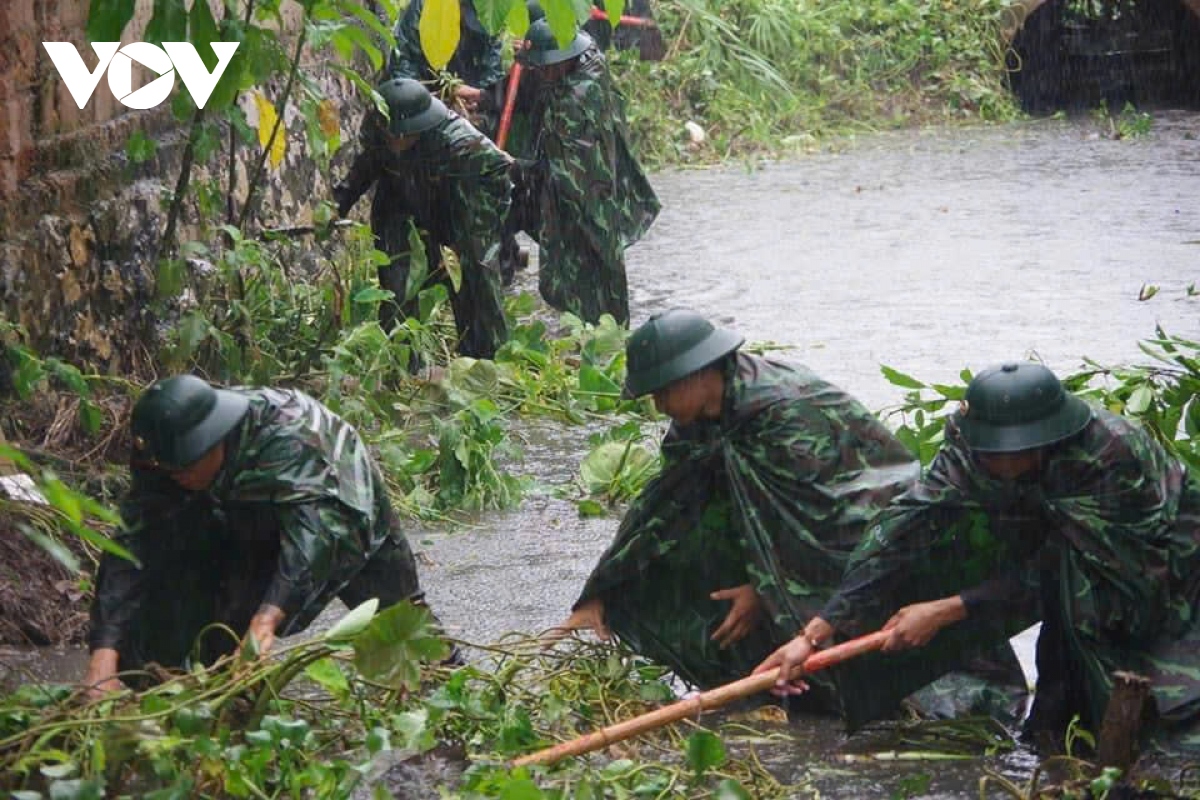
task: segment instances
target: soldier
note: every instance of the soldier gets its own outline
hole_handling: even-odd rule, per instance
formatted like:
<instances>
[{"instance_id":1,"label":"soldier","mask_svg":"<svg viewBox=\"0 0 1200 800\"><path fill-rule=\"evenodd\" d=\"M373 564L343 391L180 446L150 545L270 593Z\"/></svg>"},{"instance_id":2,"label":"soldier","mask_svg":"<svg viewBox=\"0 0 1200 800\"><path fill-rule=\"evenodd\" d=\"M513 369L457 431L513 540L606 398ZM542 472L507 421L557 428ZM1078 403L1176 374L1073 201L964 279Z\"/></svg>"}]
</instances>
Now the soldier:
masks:
<instances>
[{"instance_id":1,"label":"soldier","mask_svg":"<svg viewBox=\"0 0 1200 800\"><path fill-rule=\"evenodd\" d=\"M181 667L193 651L207 664L239 644L225 632L212 629L196 641L204 627L217 623L254 637L264 653L277 637L303 630L336 595L351 607L376 597L384 607L405 600L424 604L414 558L389 501L384 482L357 431L314 399L295 390L216 389L195 376L183 375L156 382L139 399L132 410L132 486L122 505L123 530L116 540L136 556L138 564L107 553L101 558L91 614L90 661L84 683L98 691L119 688L118 671L136 670L153 661L167 667Z\"/></svg>"},{"instance_id":2,"label":"soldier","mask_svg":"<svg viewBox=\"0 0 1200 800\"><path fill-rule=\"evenodd\" d=\"M539 226L539 290L549 305L595 323L604 312L627 325L629 316L624 250L643 236L659 212L659 202L630 150L622 98L607 71L603 56L586 34L579 32L567 46L560 48L545 19L531 23L519 59L536 74L540 93L534 127L536 138L534 166L521 169L537 186Z\"/></svg>"},{"instance_id":3,"label":"soldier","mask_svg":"<svg viewBox=\"0 0 1200 800\"><path fill-rule=\"evenodd\" d=\"M451 111L414 79L388 79L377 89L389 107L390 121L375 112L365 118L360 138L362 147L345 180L333 190L340 214L345 217L355 203L372 185L377 185L370 215L377 248L388 255L390 263L379 268L380 285L394 293L394 300L380 305L380 324L388 331L394 326L397 314L416 315L419 281L410 280L409 221L421 231L430 274L449 286L458 334L460 354L490 359L508 334L502 306L498 262L500 232L509 207L512 184L509 178L511 159L461 117ZM461 264L462 286L455 292L441 269L441 245L453 248Z\"/></svg>"},{"instance_id":4,"label":"soldier","mask_svg":"<svg viewBox=\"0 0 1200 800\"><path fill-rule=\"evenodd\" d=\"M1200 709L1200 628L1194 624L1200 611L1200 482L1141 427L1069 394L1049 369L1035 363L1012 363L983 371L969 383L961 409L946 422L945 443L922 480L881 514L834 597L794 640L774 653L759 669L781 666L788 675L818 645L882 625L892 632L883 654L846 663L839 680L852 725L877 717L904 694L939 674L948 659L1043 620L1036 650L1038 687L1026 732L1052 731L1058 738L1075 715L1095 731L1106 707L1115 668L1151 676L1158 718L1173 723L1191 720Z\"/></svg>"},{"instance_id":5,"label":"soldier","mask_svg":"<svg viewBox=\"0 0 1200 800\"><path fill-rule=\"evenodd\" d=\"M455 90L455 97L469 114L478 115L474 121L479 129L488 133L493 131L502 97L501 83L505 76L502 61L502 43L499 37L489 34L480 21L471 0L459 0L460 16L460 36L458 45L445 69L464 83ZM438 76L426 59L420 43L419 21L426 0L411 0L395 29L396 45L389 58L387 67L388 77L412 79L427 83L434 81Z\"/></svg>"},{"instance_id":6,"label":"soldier","mask_svg":"<svg viewBox=\"0 0 1200 800\"><path fill-rule=\"evenodd\" d=\"M802 367L740 352L741 335L716 327L691 311L675 310L652 318L632 334L627 345L628 373L625 389L627 396L653 395L656 408L673 420L662 444L663 470L631 504L614 541L589 578L570 616L555 632L593 628L603 639L613 632L636 651L667 666L693 685L709 686L743 676L774 647L788 639L830 595L873 513L917 478L920 467L903 445L860 403Z\"/></svg>"}]
</instances>

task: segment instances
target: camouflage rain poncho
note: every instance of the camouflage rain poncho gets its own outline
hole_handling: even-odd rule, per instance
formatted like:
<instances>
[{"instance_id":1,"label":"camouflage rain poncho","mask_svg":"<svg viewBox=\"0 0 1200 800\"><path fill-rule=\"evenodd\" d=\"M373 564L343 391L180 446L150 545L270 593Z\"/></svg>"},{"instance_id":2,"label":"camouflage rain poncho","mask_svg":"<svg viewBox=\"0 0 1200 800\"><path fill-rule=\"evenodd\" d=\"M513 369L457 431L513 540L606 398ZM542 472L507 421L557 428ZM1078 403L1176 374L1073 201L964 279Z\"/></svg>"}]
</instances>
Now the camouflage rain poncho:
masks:
<instances>
[{"instance_id":1,"label":"camouflage rain poncho","mask_svg":"<svg viewBox=\"0 0 1200 800\"><path fill-rule=\"evenodd\" d=\"M508 210L512 185L508 175L512 160L466 121L452 112L447 120L424 132L410 149L396 154L388 148L384 135L386 121L380 114L370 113L362 126L361 150L344 182L335 190L343 215L373 184L377 185L370 215L377 248L390 256L393 262L379 269L381 287L393 291L403 316L415 316L418 309L415 289L409 297L409 220L422 230L430 276L437 275L441 260L440 245L449 246L458 256L462 271L462 287L451 295L462 355L490 359L508 334L502 306L498 262L501 229ZM397 306L385 302L381 307L381 324L388 330L393 325Z\"/></svg>"},{"instance_id":2,"label":"camouflage rain poncho","mask_svg":"<svg viewBox=\"0 0 1200 800\"><path fill-rule=\"evenodd\" d=\"M846 559L875 513L919 475L918 465L909 453L864 406L803 368L740 353L727 361L724 408L720 420L671 427L662 444L664 468L635 501L623 520L615 540L590 577L576 605L600 597L608 626L637 652L667 665L688 682L705 687L743 677L776 647L791 639L829 597L842 575ZM726 615L731 603L709 599L710 592L751 583L764 604L767 618L757 631L725 651L709 639Z\"/></svg>"},{"instance_id":3,"label":"camouflage rain poncho","mask_svg":"<svg viewBox=\"0 0 1200 800\"><path fill-rule=\"evenodd\" d=\"M928 646L902 654L881 654L852 661L836 671L851 726L880 716L901 697L944 671L948 662L1044 619L1038 650L1039 688L1035 711L1064 726L1076 712L1090 725L1099 724L1111 689L1110 672L1122 668L1151 676L1160 717L1173 721L1187 720L1200 711L1200 631L1193 624L1200 600L1200 484L1146 432L1120 417L1099 409L1081 434L1050 448L1039 479L1007 483L989 478L971 457L952 420L948 422L946 443L924 479L883 513L823 615L847 636L875 627L903 605L960 593L968 607L968 620L943 629Z\"/></svg>"},{"instance_id":4,"label":"camouflage rain poncho","mask_svg":"<svg viewBox=\"0 0 1200 800\"><path fill-rule=\"evenodd\" d=\"M658 214L660 204L630 149L623 100L605 67L603 53L591 48L579 57L576 67L562 79L541 87L540 116L535 124L539 223L539 290L547 303L559 310L572 312L586 321L595 322L606 312L625 325L629 321L628 294L623 250L641 238Z\"/></svg>"},{"instance_id":5,"label":"camouflage rain poncho","mask_svg":"<svg viewBox=\"0 0 1200 800\"><path fill-rule=\"evenodd\" d=\"M280 636L305 628L335 595L352 606L376 596L383 605L421 597L415 562L391 508L383 481L356 430L312 398L295 391L237 389L251 399L246 416L225 438L226 460L209 490L186 492L160 471L134 468L132 488L121 508L126 527L117 539L141 561L143 568L107 553L101 560L92 612L90 648L118 648L123 671L151 661L170 666L182 665L202 627L220 621L242 636L260 604L275 604L287 613ZM227 634L213 634L201 646L201 659L208 662L235 644Z\"/></svg>"},{"instance_id":6,"label":"camouflage rain poncho","mask_svg":"<svg viewBox=\"0 0 1200 800\"><path fill-rule=\"evenodd\" d=\"M492 36L474 26L479 24L476 17L473 25L461 24L459 44L444 70L468 85L483 90L481 98L479 128L491 134L498 119L498 112L503 101L502 84L505 74L502 62L502 42L498 36ZM429 64L420 45L419 23L425 0L412 0L394 29L396 44L390 55L387 66L388 78L409 78L427 83L432 92L437 90L432 84L438 75ZM460 4L464 11L471 5L469 1Z\"/></svg>"}]
</instances>

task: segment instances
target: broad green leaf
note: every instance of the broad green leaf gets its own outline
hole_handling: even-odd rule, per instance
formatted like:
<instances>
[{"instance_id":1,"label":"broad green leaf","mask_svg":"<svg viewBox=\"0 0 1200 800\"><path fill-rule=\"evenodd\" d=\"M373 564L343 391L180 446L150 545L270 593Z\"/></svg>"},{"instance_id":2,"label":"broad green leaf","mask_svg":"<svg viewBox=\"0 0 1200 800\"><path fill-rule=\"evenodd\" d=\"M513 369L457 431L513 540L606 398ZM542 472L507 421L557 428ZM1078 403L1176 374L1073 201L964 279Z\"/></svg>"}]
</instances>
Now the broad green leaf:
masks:
<instances>
[{"instance_id":1,"label":"broad green leaf","mask_svg":"<svg viewBox=\"0 0 1200 800\"><path fill-rule=\"evenodd\" d=\"M500 800L543 800L546 796L530 778L522 777L505 782L499 796Z\"/></svg>"},{"instance_id":2,"label":"broad green leaf","mask_svg":"<svg viewBox=\"0 0 1200 800\"><path fill-rule=\"evenodd\" d=\"M135 13L136 0L91 0L86 31L88 40L92 42L107 42L120 41L124 29Z\"/></svg>"},{"instance_id":3,"label":"broad green leaf","mask_svg":"<svg viewBox=\"0 0 1200 800\"><path fill-rule=\"evenodd\" d=\"M621 474L636 474L651 467L655 462L655 458L644 446L631 442L606 442L589 452L580 464L580 474L588 491L592 493L603 493L616 482Z\"/></svg>"},{"instance_id":4,"label":"broad green leaf","mask_svg":"<svg viewBox=\"0 0 1200 800\"><path fill-rule=\"evenodd\" d=\"M1148 409L1153 398L1153 393L1150 387L1145 385L1141 385L1132 392L1126 404L1126 413L1134 415L1139 415L1143 413Z\"/></svg>"},{"instance_id":5,"label":"broad green leaf","mask_svg":"<svg viewBox=\"0 0 1200 800\"><path fill-rule=\"evenodd\" d=\"M326 641L344 640L352 638L362 633L375 615L379 605L379 598L371 598L351 610L328 630L323 637Z\"/></svg>"},{"instance_id":6,"label":"broad green leaf","mask_svg":"<svg viewBox=\"0 0 1200 800\"><path fill-rule=\"evenodd\" d=\"M723 764L726 759L726 752L724 744L718 736L711 732L702 730L694 733L688 738L686 745L686 758L689 768L698 775Z\"/></svg>"},{"instance_id":7,"label":"broad green leaf","mask_svg":"<svg viewBox=\"0 0 1200 800\"><path fill-rule=\"evenodd\" d=\"M156 45L166 42L187 41L188 11L183 0L154 0L153 14L142 36L143 40Z\"/></svg>"},{"instance_id":8,"label":"broad green leaf","mask_svg":"<svg viewBox=\"0 0 1200 800\"><path fill-rule=\"evenodd\" d=\"M545 12L545 17L556 39L561 47L566 47L575 37L577 30L577 19L572 5L564 0L546 0L541 3Z\"/></svg>"},{"instance_id":9,"label":"broad green leaf","mask_svg":"<svg viewBox=\"0 0 1200 800\"><path fill-rule=\"evenodd\" d=\"M484 28L492 35L499 35L505 27L505 23L514 8L518 5L525 7L523 0L474 0L474 7L477 15Z\"/></svg>"},{"instance_id":10,"label":"broad green leaf","mask_svg":"<svg viewBox=\"0 0 1200 800\"><path fill-rule=\"evenodd\" d=\"M419 686L420 671L419 667L421 660L439 660L446 657L450 649L435 633L430 612L409 602L400 602L380 612L353 642L355 665L366 678L397 688L413 690Z\"/></svg>"},{"instance_id":11,"label":"broad green leaf","mask_svg":"<svg viewBox=\"0 0 1200 800\"><path fill-rule=\"evenodd\" d=\"M625 0L605 0L605 6L610 24L615 28L619 25L621 16L624 14L625 6Z\"/></svg>"},{"instance_id":12,"label":"broad green leaf","mask_svg":"<svg viewBox=\"0 0 1200 800\"><path fill-rule=\"evenodd\" d=\"M429 725L429 712L427 708L420 709L401 713L393 715L391 719L391 727L402 739L401 749L415 751L421 754L431 749L438 743Z\"/></svg>"},{"instance_id":13,"label":"broad green leaf","mask_svg":"<svg viewBox=\"0 0 1200 800\"><path fill-rule=\"evenodd\" d=\"M365 287L353 295L353 302L359 304L369 304L381 302L392 299L394 295L392 291L376 287Z\"/></svg>"},{"instance_id":14,"label":"broad green leaf","mask_svg":"<svg viewBox=\"0 0 1200 800\"><path fill-rule=\"evenodd\" d=\"M188 16L189 30L189 40L194 46L201 60L210 71L218 64L218 58L210 44L220 40L220 31L211 11L209 3L205 0L192 0L192 6Z\"/></svg>"},{"instance_id":15,"label":"broad green leaf","mask_svg":"<svg viewBox=\"0 0 1200 800\"><path fill-rule=\"evenodd\" d=\"M184 286L185 265L183 259L167 258L159 259L155 287L157 297L164 299L179 296Z\"/></svg>"},{"instance_id":16,"label":"broad green leaf","mask_svg":"<svg viewBox=\"0 0 1200 800\"><path fill-rule=\"evenodd\" d=\"M912 389L919 389L926 388L926 384L906 374L885 365L881 365L881 371L884 377L892 384L900 387Z\"/></svg>"},{"instance_id":17,"label":"broad green leaf","mask_svg":"<svg viewBox=\"0 0 1200 800\"><path fill-rule=\"evenodd\" d=\"M505 21L505 27L516 37L523 38L527 32L530 22L526 2L513 2Z\"/></svg>"},{"instance_id":18,"label":"broad green leaf","mask_svg":"<svg viewBox=\"0 0 1200 800\"><path fill-rule=\"evenodd\" d=\"M580 518L595 518L605 516L606 512L605 508L598 501L590 499L584 499L576 503Z\"/></svg>"},{"instance_id":19,"label":"broad green leaf","mask_svg":"<svg viewBox=\"0 0 1200 800\"><path fill-rule=\"evenodd\" d=\"M458 46L460 34L460 13L459 0L427 0L423 8L418 25L422 51L433 70L444 70Z\"/></svg>"}]
</instances>

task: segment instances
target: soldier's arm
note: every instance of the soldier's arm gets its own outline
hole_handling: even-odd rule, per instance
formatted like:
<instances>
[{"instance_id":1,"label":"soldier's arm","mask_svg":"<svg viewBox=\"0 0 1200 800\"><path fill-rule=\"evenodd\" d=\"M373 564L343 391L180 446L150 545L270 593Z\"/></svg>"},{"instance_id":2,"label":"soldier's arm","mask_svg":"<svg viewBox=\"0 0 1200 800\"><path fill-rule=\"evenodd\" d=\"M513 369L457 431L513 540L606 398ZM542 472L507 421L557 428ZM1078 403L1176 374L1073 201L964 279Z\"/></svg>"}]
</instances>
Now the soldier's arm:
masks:
<instances>
[{"instance_id":1,"label":"soldier's arm","mask_svg":"<svg viewBox=\"0 0 1200 800\"><path fill-rule=\"evenodd\" d=\"M304 607L307 602L325 587L335 567L335 560L345 547L358 545L357 541L346 541L345 536L354 536L348 531L349 525L339 504L332 502L311 502L302 504L279 506L276 512L280 533L280 550L274 575L260 603L260 611L273 606L283 613L278 622L285 623Z\"/></svg>"},{"instance_id":2,"label":"soldier's arm","mask_svg":"<svg viewBox=\"0 0 1200 800\"><path fill-rule=\"evenodd\" d=\"M375 111L369 111L363 121L359 137L361 149L355 158L345 178L334 187L334 198L341 216L345 217L361 197L378 179L382 169L382 159L385 145L383 139L383 117Z\"/></svg>"}]
</instances>

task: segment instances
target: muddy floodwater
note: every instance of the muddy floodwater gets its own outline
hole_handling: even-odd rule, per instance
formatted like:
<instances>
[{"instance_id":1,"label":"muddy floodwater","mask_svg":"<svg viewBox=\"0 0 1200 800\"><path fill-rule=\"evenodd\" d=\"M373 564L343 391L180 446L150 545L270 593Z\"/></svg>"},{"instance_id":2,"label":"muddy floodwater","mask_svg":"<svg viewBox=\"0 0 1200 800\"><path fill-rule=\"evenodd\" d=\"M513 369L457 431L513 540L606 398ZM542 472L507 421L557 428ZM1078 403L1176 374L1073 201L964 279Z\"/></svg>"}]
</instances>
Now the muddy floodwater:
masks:
<instances>
[{"instance_id":1,"label":"muddy floodwater","mask_svg":"<svg viewBox=\"0 0 1200 800\"><path fill-rule=\"evenodd\" d=\"M647 237L627 254L634 324L667 307L688 306L757 340L788 346L788 354L879 410L898 401L901 393L881 378L881 363L931 381L954 382L960 370L1035 354L1059 371L1074 370L1085 355L1106 364L1142 360L1137 341L1154 335L1155 325L1190 338L1200 337L1200 297L1187 297L1187 286L1200 283L1200 114L1160 113L1148 136L1124 140L1107 139L1108 126L1089 118L945 132L908 132L859 138L831 150L792 160L654 175L664 211ZM553 487L572 481L590 431L545 421L513 424L525 458L516 468L545 486L513 512L484 514L465 529L412 528L430 602L455 636L487 642L510 630L539 631L561 620L616 528L616 518L580 520L572 503L556 496ZM789 744L768 747L767 761L788 779L809 781L827 797L888 798L901 795L915 777L922 797L977 797L981 762L846 762L845 754L862 750L862 738L844 739L836 722L822 721L794 725ZM1012 777L1026 778L1035 760L1020 752L986 764ZM81 658L42 655L21 657L51 675L78 667ZM536 290L533 270L518 275L519 287ZM1159 287L1152 300L1137 300L1146 284ZM1027 660L1033 639L1026 636L1018 646Z\"/></svg>"}]
</instances>

